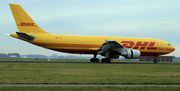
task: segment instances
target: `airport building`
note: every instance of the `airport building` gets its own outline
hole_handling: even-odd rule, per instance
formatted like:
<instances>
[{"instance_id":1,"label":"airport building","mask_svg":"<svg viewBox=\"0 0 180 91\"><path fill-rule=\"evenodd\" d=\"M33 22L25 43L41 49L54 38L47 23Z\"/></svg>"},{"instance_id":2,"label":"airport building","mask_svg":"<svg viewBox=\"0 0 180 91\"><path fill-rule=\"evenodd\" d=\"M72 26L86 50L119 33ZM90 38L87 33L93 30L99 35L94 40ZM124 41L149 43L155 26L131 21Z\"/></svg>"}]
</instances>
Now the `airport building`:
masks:
<instances>
[{"instance_id":1,"label":"airport building","mask_svg":"<svg viewBox=\"0 0 180 91\"><path fill-rule=\"evenodd\" d=\"M159 56L158 58L158 62L172 62L172 56ZM155 56L140 56L139 61L154 61L155 60Z\"/></svg>"},{"instance_id":2,"label":"airport building","mask_svg":"<svg viewBox=\"0 0 180 91\"><path fill-rule=\"evenodd\" d=\"M3 53L0 53L0 58L8 58L8 55Z\"/></svg>"},{"instance_id":3,"label":"airport building","mask_svg":"<svg viewBox=\"0 0 180 91\"><path fill-rule=\"evenodd\" d=\"M21 58L19 53L8 53L8 58Z\"/></svg>"}]
</instances>

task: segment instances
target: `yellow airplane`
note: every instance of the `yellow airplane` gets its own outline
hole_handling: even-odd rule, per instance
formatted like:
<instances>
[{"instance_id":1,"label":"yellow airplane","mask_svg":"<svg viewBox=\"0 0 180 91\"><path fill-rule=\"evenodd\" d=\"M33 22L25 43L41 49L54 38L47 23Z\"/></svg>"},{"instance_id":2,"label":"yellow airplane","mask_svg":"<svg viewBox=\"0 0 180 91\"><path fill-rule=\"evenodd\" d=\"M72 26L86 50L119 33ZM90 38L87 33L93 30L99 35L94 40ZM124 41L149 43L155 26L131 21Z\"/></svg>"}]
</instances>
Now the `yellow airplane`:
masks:
<instances>
[{"instance_id":1,"label":"yellow airplane","mask_svg":"<svg viewBox=\"0 0 180 91\"><path fill-rule=\"evenodd\" d=\"M89 36L69 35L63 35L51 34L41 29L32 19L24 10L19 4L9 4L15 20L18 28L19 32L18 32L11 34L11 36L17 38L35 45L43 47L49 49L62 52L80 54L92 54L95 56L89 60L92 62L99 62L99 60L96 55L100 55L106 57L101 60L103 62L110 62L112 58L119 58L119 55L124 57L128 59L137 59L141 56L155 56L154 64L158 62L157 57L160 55L167 54L172 52L176 49L169 43L161 40L149 38L139 38L119 37L114 37L94 36Z\"/></svg>"}]
</instances>

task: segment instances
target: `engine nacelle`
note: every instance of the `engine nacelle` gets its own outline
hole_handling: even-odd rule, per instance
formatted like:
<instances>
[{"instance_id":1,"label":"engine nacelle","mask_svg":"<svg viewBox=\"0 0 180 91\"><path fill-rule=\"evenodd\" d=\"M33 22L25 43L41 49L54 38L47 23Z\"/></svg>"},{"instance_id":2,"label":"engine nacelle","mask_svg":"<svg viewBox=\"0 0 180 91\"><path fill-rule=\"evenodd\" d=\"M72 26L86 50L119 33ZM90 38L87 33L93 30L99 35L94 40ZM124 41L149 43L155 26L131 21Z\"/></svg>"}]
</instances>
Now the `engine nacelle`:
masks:
<instances>
[{"instance_id":1,"label":"engine nacelle","mask_svg":"<svg viewBox=\"0 0 180 91\"><path fill-rule=\"evenodd\" d=\"M131 49L132 50L126 50L125 52L121 53L121 55L128 59L138 59L140 56L141 55L139 50L135 50Z\"/></svg>"}]
</instances>

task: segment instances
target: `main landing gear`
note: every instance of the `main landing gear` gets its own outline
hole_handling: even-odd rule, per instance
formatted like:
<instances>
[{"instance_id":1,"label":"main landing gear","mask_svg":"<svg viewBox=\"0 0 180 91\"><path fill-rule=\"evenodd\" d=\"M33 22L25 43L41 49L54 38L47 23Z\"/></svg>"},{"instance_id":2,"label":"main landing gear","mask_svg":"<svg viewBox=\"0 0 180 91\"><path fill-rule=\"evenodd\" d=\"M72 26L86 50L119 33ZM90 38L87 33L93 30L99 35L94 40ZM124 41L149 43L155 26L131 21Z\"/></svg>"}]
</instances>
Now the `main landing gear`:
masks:
<instances>
[{"instance_id":1,"label":"main landing gear","mask_svg":"<svg viewBox=\"0 0 180 91\"><path fill-rule=\"evenodd\" d=\"M97 57L97 52L95 52L94 57L95 58L91 58L90 61L91 62L99 62L99 59L95 57Z\"/></svg>"},{"instance_id":2,"label":"main landing gear","mask_svg":"<svg viewBox=\"0 0 180 91\"><path fill-rule=\"evenodd\" d=\"M104 63L110 63L111 61L109 53L110 53L110 50L109 50L105 52L105 58L101 59L101 62ZM97 54L99 50L97 50L94 54L94 58L92 58L91 57L90 62L99 62L99 59L97 58Z\"/></svg>"},{"instance_id":3,"label":"main landing gear","mask_svg":"<svg viewBox=\"0 0 180 91\"><path fill-rule=\"evenodd\" d=\"M90 61L93 62L99 62L99 59L97 58L91 58Z\"/></svg>"},{"instance_id":4,"label":"main landing gear","mask_svg":"<svg viewBox=\"0 0 180 91\"><path fill-rule=\"evenodd\" d=\"M109 52L108 50L105 54L105 58L101 59L101 62L104 63L110 63L111 61L111 60L109 56ZM91 57L90 62L99 62L99 59L95 57L97 57L97 53L95 53L94 56L94 58L92 58Z\"/></svg>"},{"instance_id":5,"label":"main landing gear","mask_svg":"<svg viewBox=\"0 0 180 91\"><path fill-rule=\"evenodd\" d=\"M154 63L158 63L158 59L156 55L155 58Z\"/></svg>"},{"instance_id":6,"label":"main landing gear","mask_svg":"<svg viewBox=\"0 0 180 91\"><path fill-rule=\"evenodd\" d=\"M110 63L111 61L111 59L109 58L104 58L100 61L103 63Z\"/></svg>"},{"instance_id":7,"label":"main landing gear","mask_svg":"<svg viewBox=\"0 0 180 91\"><path fill-rule=\"evenodd\" d=\"M104 63L110 63L111 61L111 59L109 58L105 58L101 59L101 62ZM99 59L97 58L92 58L91 57L90 62L99 62Z\"/></svg>"}]
</instances>

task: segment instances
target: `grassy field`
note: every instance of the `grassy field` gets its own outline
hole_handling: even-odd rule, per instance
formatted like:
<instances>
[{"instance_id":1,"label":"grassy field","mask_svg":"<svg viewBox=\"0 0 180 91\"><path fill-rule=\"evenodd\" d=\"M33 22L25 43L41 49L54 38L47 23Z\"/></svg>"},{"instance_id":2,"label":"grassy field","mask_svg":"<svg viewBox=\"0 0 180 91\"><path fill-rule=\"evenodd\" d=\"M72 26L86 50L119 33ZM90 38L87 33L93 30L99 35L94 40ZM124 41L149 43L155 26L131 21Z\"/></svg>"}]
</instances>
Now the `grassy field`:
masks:
<instances>
[{"instance_id":1,"label":"grassy field","mask_svg":"<svg viewBox=\"0 0 180 91\"><path fill-rule=\"evenodd\" d=\"M180 84L180 66L178 65L169 65L147 64L101 64L103 63L98 64L94 63L88 64L75 63L77 64L69 63L0 63L0 84L53 84Z\"/></svg>"},{"instance_id":2,"label":"grassy field","mask_svg":"<svg viewBox=\"0 0 180 91\"><path fill-rule=\"evenodd\" d=\"M0 88L1 91L179 91L180 89L179 87L121 87L123 88L119 87L81 87L77 88L73 87L74 88L60 87L55 87L41 88L35 87L37 88L31 87L13 87L7 88L7 87L5 88Z\"/></svg>"}]
</instances>

